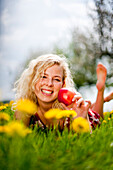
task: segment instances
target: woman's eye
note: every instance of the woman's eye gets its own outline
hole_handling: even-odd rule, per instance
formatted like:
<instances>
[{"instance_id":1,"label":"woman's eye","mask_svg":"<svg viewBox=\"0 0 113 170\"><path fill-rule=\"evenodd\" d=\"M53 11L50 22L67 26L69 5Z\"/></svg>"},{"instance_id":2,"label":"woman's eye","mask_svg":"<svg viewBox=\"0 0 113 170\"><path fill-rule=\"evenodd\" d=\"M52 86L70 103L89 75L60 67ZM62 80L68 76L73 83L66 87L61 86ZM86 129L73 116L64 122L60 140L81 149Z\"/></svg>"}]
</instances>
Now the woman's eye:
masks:
<instances>
[{"instance_id":1,"label":"woman's eye","mask_svg":"<svg viewBox=\"0 0 113 170\"><path fill-rule=\"evenodd\" d=\"M54 80L60 82L60 80L58 79L56 79Z\"/></svg>"},{"instance_id":2,"label":"woman's eye","mask_svg":"<svg viewBox=\"0 0 113 170\"><path fill-rule=\"evenodd\" d=\"M45 76L41 76L41 78L48 78Z\"/></svg>"},{"instance_id":3,"label":"woman's eye","mask_svg":"<svg viewBox=\"0 0 113 170\"><path fill-rule=\"evenodd\" d=\"M43 78L48 78L45 76L43 76Z\"/></svg>"}]
</instances>

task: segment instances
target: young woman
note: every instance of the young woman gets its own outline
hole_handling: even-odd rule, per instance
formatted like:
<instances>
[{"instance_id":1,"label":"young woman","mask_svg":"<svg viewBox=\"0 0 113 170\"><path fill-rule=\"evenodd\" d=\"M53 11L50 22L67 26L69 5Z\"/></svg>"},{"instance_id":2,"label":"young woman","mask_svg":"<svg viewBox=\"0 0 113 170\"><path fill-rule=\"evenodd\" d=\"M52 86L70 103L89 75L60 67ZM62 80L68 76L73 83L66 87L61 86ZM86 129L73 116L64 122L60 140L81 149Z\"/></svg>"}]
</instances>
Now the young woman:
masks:
<instances>
[{"instance_id":1,"label":"young woman","mask_svg":"<svg viewBox=\"0 0 113 170\"><path fill-rule=\"evenodd\" d=\"M67 110L72 109L76 111L77 115L77 117L81 116L87 118L88 112L90 112L89 107L91 106L91 102L89 101L84 101L80 93L76 92L76 94L73 99L73 104L69 107L68 107L63 104L58 102L58 98L57 100L59 90L63 87L70 88L74 89L76 91L74 88L74 84L71 75L66 58L65 57L61 57L57 55L50 54L44 55L38 57L30 62L29 67L25 69L20 78L16 83L15 85L16 95L16 99L25 98L26 98L33 101L33 102L37 104L38 108L38 113L36 113L35 119L43 128L47 126L52 124L53 126L53 121L51 120L47 120L43 114L52 108L58 108ZM94 110L93 115L97 112L103 117L103 109L104 97L103 97L105 85L106 76L107 72L105 67L101 64L100 63L97 67L97 85L98 93L97 98L95 103L92 107L92 110ZM16 119L22 120L22 113L16 110L15 115ZM28 126L30 122L31 118L27 116L26 115L26 119L22 121ZM64 122L61 122L61 126L63 126ZM96 118L98 119L98 115Z\"/></svg>"}]
</instances>

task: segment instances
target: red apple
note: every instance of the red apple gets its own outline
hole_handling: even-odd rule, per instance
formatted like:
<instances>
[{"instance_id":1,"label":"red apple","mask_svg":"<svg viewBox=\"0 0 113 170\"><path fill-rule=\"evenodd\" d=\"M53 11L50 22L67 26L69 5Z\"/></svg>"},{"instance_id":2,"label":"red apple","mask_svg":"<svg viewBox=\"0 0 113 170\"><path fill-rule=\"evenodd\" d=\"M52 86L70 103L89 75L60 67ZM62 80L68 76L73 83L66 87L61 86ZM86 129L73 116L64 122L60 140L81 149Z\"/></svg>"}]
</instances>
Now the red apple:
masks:
<instances>
[{"instance_id":1,"label":"red apple","mask_svg":"<svg viewBox=\"0 0 113 170\"><path fill-rule=\"evenodd\" d=\"M59 90L58 97L58 101L65 104L67 106L71 104L72 102L72 100L74 96L76 93L73 91L67 88L62 88Z\"/></svg>"}]
</instances>

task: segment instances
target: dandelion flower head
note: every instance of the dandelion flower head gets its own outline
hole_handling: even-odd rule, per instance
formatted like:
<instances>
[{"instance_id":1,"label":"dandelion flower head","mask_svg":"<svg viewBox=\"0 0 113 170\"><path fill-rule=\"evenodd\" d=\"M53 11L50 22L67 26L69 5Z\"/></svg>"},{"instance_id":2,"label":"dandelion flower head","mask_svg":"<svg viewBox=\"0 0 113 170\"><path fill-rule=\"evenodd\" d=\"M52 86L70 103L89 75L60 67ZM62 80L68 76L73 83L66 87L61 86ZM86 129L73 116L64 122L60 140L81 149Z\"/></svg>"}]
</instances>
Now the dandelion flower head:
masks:
<instances>
[{"instance_id":1,"label":"dandelion flower head","mask_svg":"<svg viewBox=\"0 0 113 170\"><path fill-rule=\"evenodd\" d=\"M0 120L4 120L9 121L10 120L10 116L6 113L2 112L0 114Z\"/></svg>"},{"instance_id":2,"label":"dandelion flower head","mask_svg":"<svg viewBox=\"0 0 113 170\"><path fill-rule=\"evenodd\" d=\"M45 113L44 116L47 118L45 119L50 119L55 118L58 113L62 111L59 109L51 109Z\"/></svg>"},{"instance_id":3,"label":"dandelion flower head","mask_svg":"<svg viewBox=\"0 0 113 170\"><path fill-rule=\"evenodd\" d=\"M73 110L62 110L56 115L56 119L60 119L64 117L68 117L72 116L73 117L77 115L75 111Z\"/></svg>"},{"instance_id":4,"label":"dandelion flower head","mask_svg":"<svg viewBox=\"0 0 113 170\"><path fill-rule=\"evenodd\" d=\"M73 117L77 115L75 111L73 110L65 110L55 109L51 109L45 113L45 117L48 119L54 118L59 119L60 119L64 117L68 117L73 116Z\"/></svg>"},{"instance_id":5,"label":"dandelion flower head","mask_svg":"<svg viewBox=\"0 0 113 170\"><path fill-rule=\"evenodd\" d=\"M37 105L33 102L28 99L21 99L17 101L15 105L15 108L20 111L25 112L32 115L36 113L38 108L37 109Z\"/></svg>"},{"instance_id":6,"label":"dandelion flower head","mask_svg":"<svg viewBox=\"0 0 113 170\"><path fill-rule=\"evenodd\" d=\"M0 127L0 131L6 133L11 136L18 135L23 137L32 132L29 128L25 128L25 126L21 123L17 121L13 121L11 122L6 125Z\"/></svg>"},{"instance_id":7,"label":"dandelion flower head","mask_svg":"<svg viewBox=\"0 0 113 170\"><path fill-rule=\"evenodd\" d=\"M2 105L1 107L0 105L0 110L6 109L6 106Z\"/></svg>"},{"instance_id":8,"label":"dandelion flower head","mask_svg":"<svg viewBox=\"0 0 113 170\"><path fill-rule=\"evenodd\" d=\"M72 129L76 132L80 133L85 132L90 132L90 127L89 123L85 118L79 117L75 119L74 119L72 123Z\"/></svg>"},{"instance_id":9,"label":"dandelion flower head","mask_svg":"<svg viewBox=\"0 0 113 170\"><path fill-rule=\"evenodd\" d=\"M107 121L105 120L103 120L103 123L107 123Z\"/></svg>"},{"instance_id":10,"label":"dandelion flower head","mask_svg":"<svg viewBox=\"0 0 113 170\"><path fill-rule=\"evenodd\" d=\"M112 114L113 114L113 110L109 113Z\"/></svg>"}]
</instances>

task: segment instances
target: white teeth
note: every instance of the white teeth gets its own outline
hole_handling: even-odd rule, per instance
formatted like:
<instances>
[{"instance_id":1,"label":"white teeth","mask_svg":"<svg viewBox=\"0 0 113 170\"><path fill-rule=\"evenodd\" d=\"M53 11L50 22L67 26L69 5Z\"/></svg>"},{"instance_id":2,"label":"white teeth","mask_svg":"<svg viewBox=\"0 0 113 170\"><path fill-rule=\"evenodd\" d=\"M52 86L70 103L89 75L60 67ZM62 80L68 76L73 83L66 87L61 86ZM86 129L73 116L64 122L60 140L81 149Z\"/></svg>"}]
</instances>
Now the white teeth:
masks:
<instances>
[{"instance_id":1,"label":"white teeth","mask_svg":"<svg viewBox=\"0 0 113 170\"><path fill-rule=\"evenodd\" d=\"M41 90L45 93L50 94L52 93L52 91Z\"/></svg>"}]
</instances>

